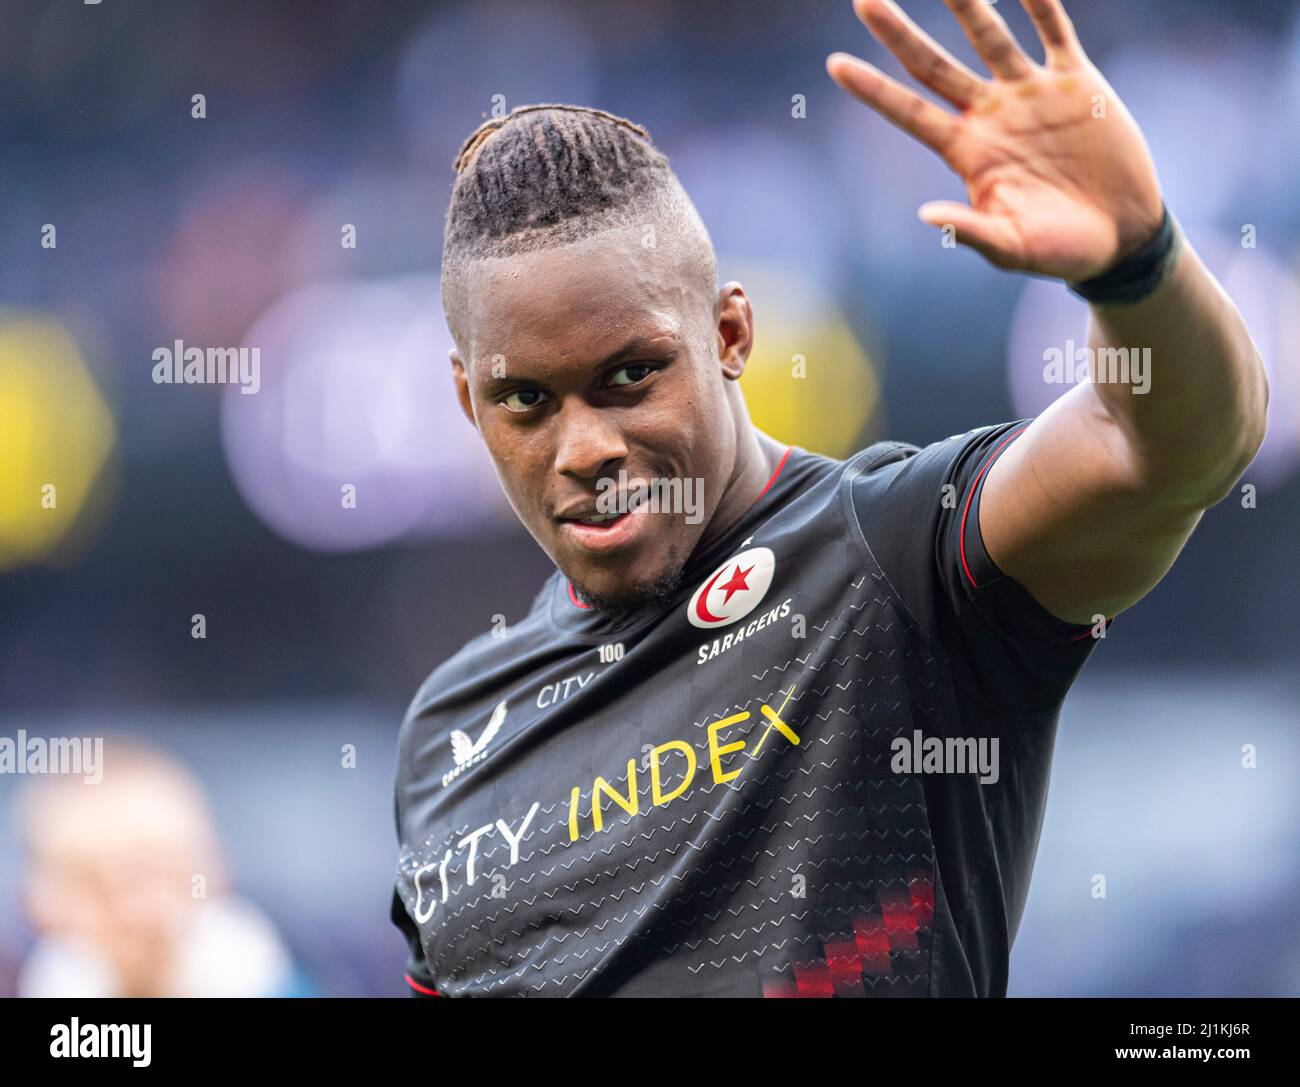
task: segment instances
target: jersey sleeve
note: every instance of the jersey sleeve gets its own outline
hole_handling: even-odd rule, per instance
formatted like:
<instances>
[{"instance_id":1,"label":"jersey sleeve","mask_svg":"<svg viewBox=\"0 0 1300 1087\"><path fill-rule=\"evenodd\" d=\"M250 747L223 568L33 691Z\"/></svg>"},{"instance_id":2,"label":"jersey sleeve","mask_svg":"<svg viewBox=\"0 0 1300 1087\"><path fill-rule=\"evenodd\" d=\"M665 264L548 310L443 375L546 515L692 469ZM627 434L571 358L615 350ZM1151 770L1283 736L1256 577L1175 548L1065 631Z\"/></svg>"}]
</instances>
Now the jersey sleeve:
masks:
<instances>
[{"instance_id":1,"label":"jersey sleeve","mask_svg":"<svg viewBox=\"0 0 1300 1087\"><path fill-rule=\"evenodd\" d=\"M919 449L894 443L878 451L866 450L850 483L853 510L869 550L908 612L951 661L958 678L992 703L1015 708L1044 709L1058 705L1096 643L1092 627L1065 622L1044 609L1025 588L999 570L985 549L979 522L980 497L992 463L1028 428L1028 420L977 429Z\"/></svg>"},{"instance_id":2,"label":"jersey sleeve","mask_svg":"<svg viewBox=\"0 0 1300 1087\"><path fill-rule=\"evenodd\" d=\"M435 997L443 995L438 992L424 956L419 928L409 914L395 885L390 906L390 918L401 934L406 944L406 953L403 974L410 995L414 997ZM394 795L394 817L399 843L402 838L402 832L399 793L401 782L402 745L399 740L398 771Z\"/></svg>"},{"instance_id":3,"label":"jersey sleeve","mask_svg":"<svg viewBox=\"0 0 1300 1087\"><path fill-rule=\"evenodd\" d=\"M390 910L390 918L405 938L407 951L404 967L404 979L412 997L436 997L440 995L430 974L423 952L419 930L409 915L398 893L394 890Z\"/></svg>"}]
</instances>

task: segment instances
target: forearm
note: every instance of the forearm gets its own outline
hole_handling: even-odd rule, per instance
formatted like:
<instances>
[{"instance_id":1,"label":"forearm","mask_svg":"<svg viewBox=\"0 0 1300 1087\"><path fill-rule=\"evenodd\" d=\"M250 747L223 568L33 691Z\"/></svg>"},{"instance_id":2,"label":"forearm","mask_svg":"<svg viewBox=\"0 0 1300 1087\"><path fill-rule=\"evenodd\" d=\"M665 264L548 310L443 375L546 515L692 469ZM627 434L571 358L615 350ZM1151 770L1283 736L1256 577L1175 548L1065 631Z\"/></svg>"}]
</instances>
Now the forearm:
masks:
<instances>
[{"instance_id":1,"label":"forearm","mask_svg":"<svg viewBox=\"0 0 1300 1087\"><path fill-rule=\"evenodd\" d=\"M1209 506L1223 497L1253 458L1263 440L1268 389L1261 359L1237 308L1185 239L1180 256L1164 282L1145 300L1126 306L1093 306L1089 332L1095 392L1118 433L1142 491L1175 505Z\"/></svg>"}]
</instances>

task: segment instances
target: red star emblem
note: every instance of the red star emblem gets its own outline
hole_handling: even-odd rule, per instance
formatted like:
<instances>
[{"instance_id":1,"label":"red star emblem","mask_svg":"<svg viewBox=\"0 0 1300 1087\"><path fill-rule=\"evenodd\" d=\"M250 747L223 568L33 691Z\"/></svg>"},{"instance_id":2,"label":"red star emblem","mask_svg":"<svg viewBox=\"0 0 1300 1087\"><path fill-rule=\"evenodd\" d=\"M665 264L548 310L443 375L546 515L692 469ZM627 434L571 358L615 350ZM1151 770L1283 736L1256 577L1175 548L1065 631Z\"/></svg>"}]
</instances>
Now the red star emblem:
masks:
<instances>
[{"instance_id":1,"label":"red star emblem","mask_svg":"<svg viewBox=\"0 0 1300 1087\"><path fill-rule=\"evenodd\" d=\"M726 591L723 606L725 607L734 593L743 589L748 591L749 587L745 579L747 575L754 569L753 565L742 571L738 564L730 580L718 587Z\"/></svg>"}]
</instances>

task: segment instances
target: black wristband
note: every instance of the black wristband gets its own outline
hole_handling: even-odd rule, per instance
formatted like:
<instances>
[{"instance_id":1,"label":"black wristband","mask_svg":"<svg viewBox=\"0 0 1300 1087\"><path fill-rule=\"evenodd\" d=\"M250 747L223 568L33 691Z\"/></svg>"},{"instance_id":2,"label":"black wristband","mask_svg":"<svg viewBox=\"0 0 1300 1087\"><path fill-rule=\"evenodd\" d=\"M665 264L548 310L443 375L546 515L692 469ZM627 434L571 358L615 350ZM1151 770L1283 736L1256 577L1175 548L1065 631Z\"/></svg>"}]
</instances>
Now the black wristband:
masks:
<instances>
[{"instance_id":1,"label":"black wristband","mask_svg":"<svg viewBox=\"0 0 1300 1087\"><path fill-rule=\"evenodd\" d=\"M1068 287L1077 296L1094 305L1128 305L1138 302L1155 291L1172 269L1181 250L1182 230L1165 206L1160 226L1152 240L1106 272L1086 280L1069 283Z\"/></svg>"}]
</instances>

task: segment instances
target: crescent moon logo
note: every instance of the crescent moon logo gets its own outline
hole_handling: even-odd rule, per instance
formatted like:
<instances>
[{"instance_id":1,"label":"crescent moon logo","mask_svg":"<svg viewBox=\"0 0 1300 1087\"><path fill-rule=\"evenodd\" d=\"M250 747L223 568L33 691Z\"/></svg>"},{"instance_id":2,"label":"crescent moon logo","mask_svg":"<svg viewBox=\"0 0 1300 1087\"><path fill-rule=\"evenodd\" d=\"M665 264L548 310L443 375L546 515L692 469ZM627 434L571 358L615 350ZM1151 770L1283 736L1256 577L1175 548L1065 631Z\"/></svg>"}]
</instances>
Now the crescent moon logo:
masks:
<instances>
[{"instance_id":1,"label":"crescent moon logo","mask_svg":"<svg viewBox=\"0 0 1300 1087\"><path fill-rule=\"evenodd\" d=\"M760 604L769 588L773 577L775 558L771 550L763 546L746 550L723 562L696 591L688 604L687 617L690 623L697 628L708 629L728 625L746 616Z\"/></svg>"},{"instance_id":2,"label":"crescent moon logo","mask_svg":"<svg viewBox=\"0 0 1300 1087\"><path fill-rule=\"evenodd\" d=\"M721 576L726 566L720 568L694 596L694 615L706 625L711 625L726 621L725 617L715 616L708 611L706 604L708 595L714 584Z\"/></svg>"}]
</instances>

